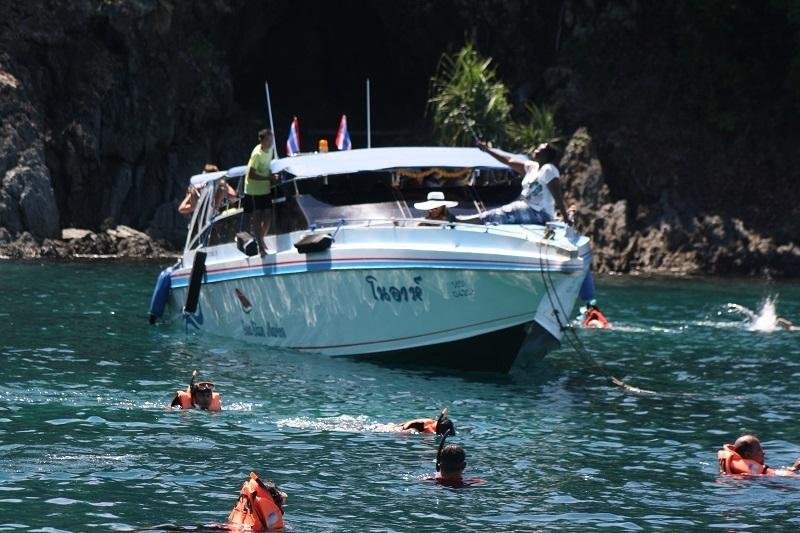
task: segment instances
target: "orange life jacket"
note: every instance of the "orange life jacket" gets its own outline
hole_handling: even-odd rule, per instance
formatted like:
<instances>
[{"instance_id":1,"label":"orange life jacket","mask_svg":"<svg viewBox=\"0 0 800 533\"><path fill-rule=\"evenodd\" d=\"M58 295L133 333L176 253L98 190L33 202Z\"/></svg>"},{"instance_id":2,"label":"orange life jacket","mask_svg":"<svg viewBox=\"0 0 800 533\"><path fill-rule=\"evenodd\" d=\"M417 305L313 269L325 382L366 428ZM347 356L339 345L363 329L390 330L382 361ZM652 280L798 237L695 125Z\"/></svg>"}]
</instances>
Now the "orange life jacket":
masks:
<instances>
[{"instance_id":1,"label":"orange life jacket","mask_svg":"<svg viewBox=\"0 0 800 533\"><path fill-rule=\"evenodd\" d=\"M254 531L266 531L284 528L282 507L275 499L281 500L279 495L274 496L253 472L250 479L246 480L240 492L239 499L230 513L227 520L229 526L240 526L244 529Z\"/></svg>"},{"instance_id":2,"label":"orange life jacket","mask_svg":"<svg viewBox=\"0 0 800 533\"><path fill-rule=\"evenodd\" d=\"M177 391L176 395L182 409L190 409L195 408L189 388L184 391ZM212 399L208 409L210 411L221 411L221 398L220 394L216 392L212 392Z\"/></svg>"},{"instance_id":3,"label":"orange life jacket","mask_svg":"<svg viewBox=\"0 0 800 533\"><path fill-rule=\"evenodd\" d=\"M425 418L423 419L416 419L406 422L402 426L403 430L413 429L422 433L436 434L436 430L437 420L433 419Z\"/></svg>"},{"instance_id":4,"label":"orange life jacket","mask_svg":"<svg viewBox=\"0 0 800 533\"><path fill-rule=\"evenodd\" d=\"M584 316L583 325L585 327L599 327L606 328L610 326L610 324L606 318L598 309L593 308L588 310L585 317ZM597 324L592 324L593 321L597 321Z\"/></svg>"},{"instance_id":5,"label":"orange life jacket","mask_svg":"<svg viewBox=\"0 0 800 533\"><path fill-rule=\"evenodd\" d=\"M732 444L725 444L722 449L718 451L718 460L720 468L720 473L725 474L769 475L775 475L775 471L763 464L751 459L746 459L736 452Z\"/></svg>"}]
</instances>

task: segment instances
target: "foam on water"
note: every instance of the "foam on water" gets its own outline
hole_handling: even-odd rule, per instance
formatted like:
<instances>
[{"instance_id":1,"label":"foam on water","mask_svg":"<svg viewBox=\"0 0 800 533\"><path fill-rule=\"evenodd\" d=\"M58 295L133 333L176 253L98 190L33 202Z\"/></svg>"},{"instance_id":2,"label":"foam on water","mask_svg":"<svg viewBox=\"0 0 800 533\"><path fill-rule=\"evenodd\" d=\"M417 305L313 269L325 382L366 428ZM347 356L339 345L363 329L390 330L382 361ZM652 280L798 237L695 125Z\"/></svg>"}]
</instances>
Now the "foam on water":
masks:
<instances>
[{"instance_id":1,"label":"foam on water","mask_svg":"<svg viewBox=\"0 0 800 533\"><path fill-rule=\"evenodd\" d=\"M771 332L787 329L780 325L777 310L778 295L766 297L762 302L759 310L755 312L744 306L734 303L728 303L725 307L725 312L729 313L738 314L746 319L742 322L737 323L740 328L743 325L748 331Z\"/></svg>"}]
</instances>

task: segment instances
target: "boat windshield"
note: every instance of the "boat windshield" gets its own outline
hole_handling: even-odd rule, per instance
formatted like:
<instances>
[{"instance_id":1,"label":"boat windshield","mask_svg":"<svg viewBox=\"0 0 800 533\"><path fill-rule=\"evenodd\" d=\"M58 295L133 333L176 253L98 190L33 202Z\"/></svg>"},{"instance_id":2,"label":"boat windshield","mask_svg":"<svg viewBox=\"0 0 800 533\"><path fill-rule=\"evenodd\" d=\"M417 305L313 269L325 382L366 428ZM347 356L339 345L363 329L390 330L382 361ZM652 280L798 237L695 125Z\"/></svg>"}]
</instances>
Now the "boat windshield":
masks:
<instances>
[{"instance_id":1,"label":"boat windshield","mask_svg":"<svg viewBox=\"0 0 800 533\"><path fill-rule=\"evenodd\" d=\"M519 194L519 180L514 180L508 172L492 171L425 169L400 169L402 170L364 172L303 180L284 179L276 189L272 201L272 221L269 234L273 235L308 229L310 227L344 223L368 223L393 222L426 217L426 211L415 209L414 204L425 201L431 191L441 191L447 200L459 202L448 210L454 215L471 215L513 201ZM208 182L209 186L204 187L189 227L186 244L187 251L198 247L234 243L237 232L248 231L249 222L237 200L213 198L210 192L216 189L217 179Z\"/></svg>"}]
</instances>

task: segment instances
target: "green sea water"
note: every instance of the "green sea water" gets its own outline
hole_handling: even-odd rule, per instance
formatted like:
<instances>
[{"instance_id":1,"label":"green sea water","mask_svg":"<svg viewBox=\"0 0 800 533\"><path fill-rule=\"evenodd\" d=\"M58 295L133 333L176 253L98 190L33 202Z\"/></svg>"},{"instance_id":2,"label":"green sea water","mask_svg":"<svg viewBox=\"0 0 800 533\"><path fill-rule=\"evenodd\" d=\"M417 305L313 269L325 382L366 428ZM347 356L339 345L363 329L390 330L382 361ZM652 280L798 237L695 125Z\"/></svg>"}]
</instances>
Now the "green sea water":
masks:
<instances>
[{"instance_id":1,"label":"green sea water","mask_svg":"<svg viewBox=\"0 0 800 533\"><path fill-rule=\"evenodd\" d=\"M721 529L797 530L800 526L800 478L728 479L717 475L716 449L748 430L761 436L770 466L790 465L800 453L800 331L767 331L727 304L744 305L763 319L772 300L779 314L800 323L800 284L762 280L597 278L598 301L615 329L576 331L601 371L565 345L526 373L504 376L389 367L364 362L260 349L236 340L186 334L178 328L148 325L146 315L151 291L161 265L121 263L0 263L0 272L0 530L40 531L193 530L224 521L251 469L274 481L289 494L284 522L291 531L477 531L696 530ZM445 488L419 479L433 473L437 441L431 437L388 432L382 424L435 414L446 405L459 433L447 441L462 444L467 452L467 475L483 478L486 483L466 489ZM164 410L176 389L185 387L193 368L216 383L225 409L220 413ZM630 394L610 384L606 372L656 394Z\"/></svg>"}]
</instances>

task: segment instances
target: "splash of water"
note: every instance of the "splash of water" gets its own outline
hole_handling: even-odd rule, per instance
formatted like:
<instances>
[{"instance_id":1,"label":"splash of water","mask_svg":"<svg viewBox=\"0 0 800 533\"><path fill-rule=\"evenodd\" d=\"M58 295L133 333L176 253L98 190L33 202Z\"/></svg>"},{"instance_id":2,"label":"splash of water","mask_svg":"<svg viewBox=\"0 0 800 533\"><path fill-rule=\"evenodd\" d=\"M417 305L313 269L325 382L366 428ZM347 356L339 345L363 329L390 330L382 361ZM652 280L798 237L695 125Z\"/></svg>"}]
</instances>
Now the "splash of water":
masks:
<instances>
[{"instance_id":1,"label":"splash of water","mask_svg":"<svg viewBox=\"0 0 800 533\"><path fill-rule=\"evenodd\" d=\"M754 321L753 321L748 329L752 331L759 331L770 332L778 329L776 306L777 297L767 297L764 302Z\"/></svg>"},{"instance_id":2,"label":"splash of water","mask_svg":"<svg viewBox=\"0 0 800 533\"><path fill-rule=\"evenodd\" d=\"M728 303L727 306L728 311L738 313L746 317L747 321L747 330L752 331L771 332L780 329L776 307L778 296L769 296L764 299L758 312L755 312L743 306L733 303Z\"/></svg>"}]
</instances>

